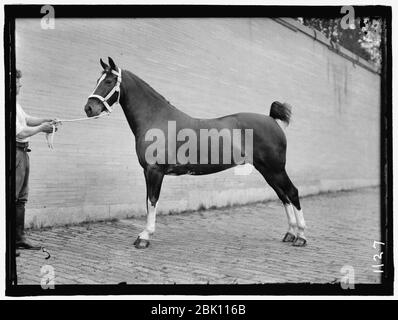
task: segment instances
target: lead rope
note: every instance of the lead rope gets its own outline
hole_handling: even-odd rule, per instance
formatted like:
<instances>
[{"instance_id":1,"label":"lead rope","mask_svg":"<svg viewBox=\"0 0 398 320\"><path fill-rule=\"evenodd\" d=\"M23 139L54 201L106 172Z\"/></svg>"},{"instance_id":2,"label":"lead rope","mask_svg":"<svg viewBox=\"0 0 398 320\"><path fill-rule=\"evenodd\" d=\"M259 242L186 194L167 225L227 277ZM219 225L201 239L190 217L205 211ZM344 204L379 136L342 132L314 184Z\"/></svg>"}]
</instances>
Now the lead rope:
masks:
<instances>
[{"instance_id":1,"label":"lead rope","mask_svg":"<svg viewBox=\"0 0 398 320\"><path fill-rule=\"evenodd\" d=\"M47 133L46 136L46 140L49 148L52 150L54 149L54 136L56 128L55 124L66 122L75 122L89 120L96 119L107 115L108 117L110 114L111 113L103 111L100 115L92 117L79 118L73 119L67 119L55 120L53 124L52 125L53 130L52 133Z\"/></svg>"}]
</instances>

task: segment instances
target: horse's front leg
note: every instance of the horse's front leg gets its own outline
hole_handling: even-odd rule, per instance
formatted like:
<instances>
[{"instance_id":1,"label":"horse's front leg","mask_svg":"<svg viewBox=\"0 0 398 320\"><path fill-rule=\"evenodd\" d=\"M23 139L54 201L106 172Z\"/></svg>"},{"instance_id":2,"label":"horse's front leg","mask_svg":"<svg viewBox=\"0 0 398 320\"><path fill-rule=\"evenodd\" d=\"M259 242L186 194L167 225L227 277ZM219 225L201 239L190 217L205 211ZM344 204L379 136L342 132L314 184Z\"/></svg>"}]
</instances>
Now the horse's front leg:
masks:
<instances>
[{"instance_id":1,"label":"horse's front leg","mask_svg":"<svg viewBox=\"0 0 398 320\"><path fill-rule=\"evenodd\" d=\"M147 221L145 229L140 233L134 244L137 249L147 248L149 245L150 236L155 232L156 214L156 210L157 204L159 197L162 183L164 175L158 167L148 167L144 172L146 182L147 194L146 200L147 214Z\"/></svg>"}]
</instances>

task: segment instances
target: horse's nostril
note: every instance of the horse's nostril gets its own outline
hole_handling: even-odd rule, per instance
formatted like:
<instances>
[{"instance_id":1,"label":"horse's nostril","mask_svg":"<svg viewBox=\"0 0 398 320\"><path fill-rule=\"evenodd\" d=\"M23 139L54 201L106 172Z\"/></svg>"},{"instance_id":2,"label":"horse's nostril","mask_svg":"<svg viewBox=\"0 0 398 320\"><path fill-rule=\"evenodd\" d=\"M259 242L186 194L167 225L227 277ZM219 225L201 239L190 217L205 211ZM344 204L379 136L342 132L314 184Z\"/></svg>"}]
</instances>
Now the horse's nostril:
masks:
<instances>
[{"instance_id":1,"label":"horse's nostril","mask_svg":"<svg viewBox=\"0 0 398 320\"><path fill-rule=\"evenodd\" d=\"M91 114L92 110L91 106L87 105L85 108L86 113Z\"/></svg>"}]
</instances>

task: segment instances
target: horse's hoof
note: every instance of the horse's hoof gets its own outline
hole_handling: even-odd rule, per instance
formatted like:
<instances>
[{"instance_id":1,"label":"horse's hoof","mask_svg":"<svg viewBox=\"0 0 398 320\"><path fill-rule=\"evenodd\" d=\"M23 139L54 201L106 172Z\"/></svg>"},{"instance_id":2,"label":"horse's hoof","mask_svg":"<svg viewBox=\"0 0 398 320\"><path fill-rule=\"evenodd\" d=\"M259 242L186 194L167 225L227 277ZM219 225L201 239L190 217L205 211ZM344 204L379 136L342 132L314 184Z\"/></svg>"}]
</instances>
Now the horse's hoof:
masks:
<instances>
[{"instance_id":1,"label":"horse's hoof","mask_svg":"<svg viewBox=\"0 0 398 320\"><path fill-rule=\"evenodd\" d=\"M294 240L294 241L292 245L298 247L302 247L306 246L307 242L307 240L306 239L299 236Z\"/></svg>"},{"instance_id":2,"label":"horse's hoof","mask_svg":"<svg viewBox=\"0 0 398 320\"><path fill-rule=\"evenodd\" d=\"M293 234L289 232L287 232L284 237L282 241L285 242L294 242L296 238L297 237Z\"/></svg>"},{"instance_id":3,"label":"horse's hoof","mask_svg":"<svg viewBox=\"0 0 398 320\"><path fill-rule=\"evenodd\" d=\"M135 248L140 249L144 249L148 247L150 243L149 240L143 239L142 239L138 237L135 241L134 244Z\"/></svg>"}]
</instances>

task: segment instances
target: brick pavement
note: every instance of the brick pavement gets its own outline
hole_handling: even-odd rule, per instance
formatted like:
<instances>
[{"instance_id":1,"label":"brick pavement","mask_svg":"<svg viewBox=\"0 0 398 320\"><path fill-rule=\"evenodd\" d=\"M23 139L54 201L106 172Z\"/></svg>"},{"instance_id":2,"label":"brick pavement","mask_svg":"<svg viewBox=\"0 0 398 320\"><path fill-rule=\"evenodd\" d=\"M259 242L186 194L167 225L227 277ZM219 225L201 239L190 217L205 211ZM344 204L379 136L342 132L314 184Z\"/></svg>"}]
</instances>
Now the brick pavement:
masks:
<instances>
[{"instance_id":1,"label":"brick pavement","mask_svg":"<svg viewBox=\"0 0 398 320\"><path fill-rule=\"evenodd\" d=\"M380 275L372 271L373 255L379 253L372 246L374 240L379 240L380 201L378 188L367 188L354 191L313 196L301 199L307 225L308 247L298 248L281 241L287 227L286 217L282 205L276 201L236 207L178 214L158 217L156 233L148 250L136 250L132 244L145 223L144 218L138 218L28 231L29 238L45 247L52 256L46 260L44 251L22 251L17 261L19 284L40 284L40 270L43 265L51 265L55 272L55 284L113 284L124 282L131 284L204 284L257 283L300 282L325 283L341 279L340 268L345 265L354 266L356 283L379 283Z\"/></svg>"}]
</instances>

